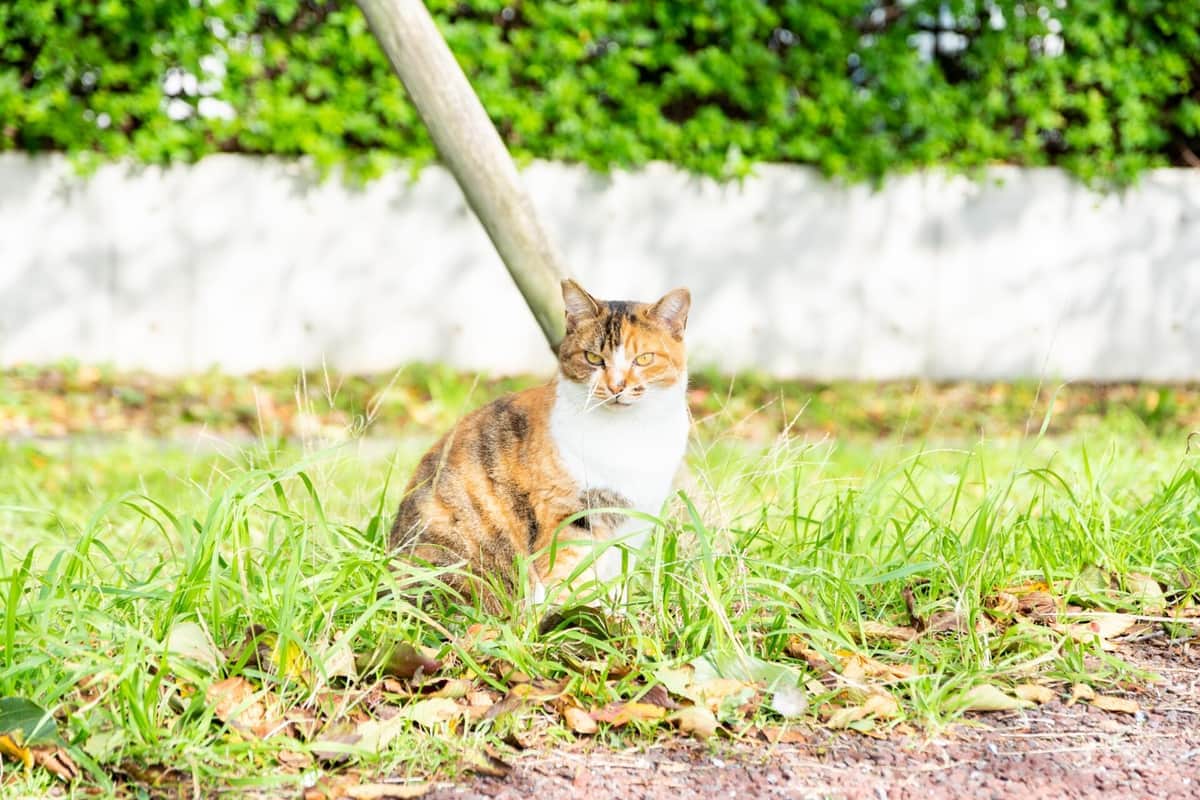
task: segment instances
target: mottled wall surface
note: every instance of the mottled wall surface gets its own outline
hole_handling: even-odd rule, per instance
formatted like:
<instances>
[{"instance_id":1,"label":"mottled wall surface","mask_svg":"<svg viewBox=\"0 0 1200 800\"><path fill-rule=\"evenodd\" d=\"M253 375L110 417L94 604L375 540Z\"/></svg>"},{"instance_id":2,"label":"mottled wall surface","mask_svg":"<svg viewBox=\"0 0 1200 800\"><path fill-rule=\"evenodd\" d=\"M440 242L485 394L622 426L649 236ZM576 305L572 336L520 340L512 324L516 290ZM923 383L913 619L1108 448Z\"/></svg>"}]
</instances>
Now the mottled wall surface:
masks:
<instances>
[{"instance_id":1,"label":"mottled wall surface","mask_svg":"<svg viewBox=\"0 0 1200 800\"><path fill-rule=\"evenodd\" d=\"M807 169L768 165L743 184L720 185L658 165L641 172L600 176L576 167L538 162L522 174L571 271L600 296L642 299L685 283L695 294L690 336L696 360L733 370L753 367L788 376L874 378L917 376L956 378L1200 379L1200 171L1160 170L1123 195L1095 195L1054 170L995 169L985 183L930 174L895 179L882 189L834 186ZM176 373L217 365L231 371L325 363L345 370L387 370L417 359L499 371L548 371L553 363L517 292L447 172L430 167L414 183L402 172L358 190L332 180L319 184L297 164L225 155L166 170L111 166L80 180L62 158L0 155L0 365L71 358Z\"/></svg>"}]
</instances>

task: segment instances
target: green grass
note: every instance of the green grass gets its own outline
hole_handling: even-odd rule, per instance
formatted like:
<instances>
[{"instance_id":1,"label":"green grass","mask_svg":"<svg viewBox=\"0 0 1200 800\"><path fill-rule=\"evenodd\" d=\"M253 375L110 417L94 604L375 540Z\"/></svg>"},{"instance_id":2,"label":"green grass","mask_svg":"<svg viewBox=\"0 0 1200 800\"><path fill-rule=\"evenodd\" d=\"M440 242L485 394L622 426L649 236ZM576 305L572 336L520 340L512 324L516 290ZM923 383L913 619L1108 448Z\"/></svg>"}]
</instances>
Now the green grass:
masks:
<instances>
[{"instance_id":1,"label":"green grass","mask_svg":"<svg viewBox=\"0 0 1200 800\"><path fill-rule=\"evenodd\" d=\"M539 615L517 599L503 616L411 606L414 572L390 569L384 541L400 488L439 424L472 402L470 386L447 386L437 418L394 443L352 438L340 444L262 440L250 445L167 446L142 437L0 443L0 697L26 697L52 712L89 785L147 787L157 766L180 771L186 787L253 786L288 797L320 775L350 768L376 775L454 775L489 746L556 743L573 739L549 704L528 701L514 711L469 724L404 722L382 754L354 753L349 766L320 760L288 771L278 753L320 751L302 732L263 740L223 723L205 691L222 678L245 676L274 716L306 708L332 730L409 702L379 691L384 662L406 643L438 651L442 677L463 678L499 697L525 679L551 681L586 709L635 698L688 662L738 680L808 682L809 712L788 724L823 725L822 704L850 703L827 679L824 694L810 680L823 676L796 653L798 643L834 662L848 650L916 672L885 687L901 704L898 718L857 723L883 730L902 724L935 729L960 717L962 692L982 682L1007 687L1030 678L1107 686L1136 675L1114 654L1035 624L974 628L997 590L1033 580L1091 608L1142 611L1132 576L1152 575L1171 603L1189 603L1200 562L1200 459L1185 453L1185 436L1117 408L1061 436L1038 437L1041 417L998 438L904 438L795 436L768 424L742 436L755 405L734 395L698 423L682 488L629 581L629 606L618 622L599 620L541 634ZM970 623L963 634L922 637L906 645L862 639L863 623L909 624L906 589L920 617L951 610ZM5 792L37 795L56 781L47 772L6 762L0 777ZM719 707L727 733L780 721L767 694L752 708ZM649 721L598 732L601 743L647 742L669 734L670 725ZM184 630L208 657L187 659L167 641ZM348 647L360 661L356 680L336 676Z\"/></svg>"}]
</instances>

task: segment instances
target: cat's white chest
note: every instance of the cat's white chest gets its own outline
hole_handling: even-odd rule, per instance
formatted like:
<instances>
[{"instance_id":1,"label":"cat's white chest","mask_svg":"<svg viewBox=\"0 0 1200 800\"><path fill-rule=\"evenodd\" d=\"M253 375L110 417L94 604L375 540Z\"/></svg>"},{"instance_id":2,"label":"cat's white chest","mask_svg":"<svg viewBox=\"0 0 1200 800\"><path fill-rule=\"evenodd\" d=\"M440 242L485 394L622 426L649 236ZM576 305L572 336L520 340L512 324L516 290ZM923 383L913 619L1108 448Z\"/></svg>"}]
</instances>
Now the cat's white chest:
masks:
<instances>
[{"instance_id":1,"label":"cat's white chest","mask_svg":"<svg viewBox=\"0 0 1200 800\"><path fill-rule=\"evenodd\" d=\"M560 379L557 389L555 405L551 415L551 433L563 465L584 492L589 489L613 491L628 499L637 510L657 515L671 490L672 483L686 450L689 422L683 385L651 395L629 408L615 409L588 407L585 387Z\"/></svg>"}]
</instances>

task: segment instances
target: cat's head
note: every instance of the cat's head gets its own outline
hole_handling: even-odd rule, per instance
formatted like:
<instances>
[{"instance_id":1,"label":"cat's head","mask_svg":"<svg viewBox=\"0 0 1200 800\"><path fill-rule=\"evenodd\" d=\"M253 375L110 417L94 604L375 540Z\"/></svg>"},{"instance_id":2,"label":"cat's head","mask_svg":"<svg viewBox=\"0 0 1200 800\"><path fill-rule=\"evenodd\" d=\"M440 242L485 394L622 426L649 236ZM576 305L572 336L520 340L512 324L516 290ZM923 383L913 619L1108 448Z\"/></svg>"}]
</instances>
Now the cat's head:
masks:
<instances>
[{"instance_id":1,"label":"cat's head","mask_svg":"<svg viewBox=\"0 0 1200 800\"><path fill-rule=\"evenodd\" d=\"M559 348L560 369L564 378L589 388L591 400L600 407L627 408L663 390L680 388L679 383L686 380L686 355L684 336L691 296L686 288L675 289L653 303L597 300L569 278L561 283L566 312L566 334Z\"/></svg>"}]
</instances>

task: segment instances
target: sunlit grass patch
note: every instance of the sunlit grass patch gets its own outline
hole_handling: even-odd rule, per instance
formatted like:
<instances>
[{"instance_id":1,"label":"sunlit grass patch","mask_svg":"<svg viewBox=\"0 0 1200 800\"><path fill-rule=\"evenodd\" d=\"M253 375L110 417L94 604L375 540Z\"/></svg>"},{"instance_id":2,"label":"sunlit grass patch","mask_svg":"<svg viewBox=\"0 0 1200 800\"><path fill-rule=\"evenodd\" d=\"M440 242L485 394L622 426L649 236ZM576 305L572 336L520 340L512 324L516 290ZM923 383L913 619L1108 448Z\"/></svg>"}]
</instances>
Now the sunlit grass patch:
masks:
<instances>
[{"instance_id":1,"label":"sunlit grass patch","mask_svg":"<svg viewBox=\"0 0 1200 800\"><path fill-rule=\"evenodd\" d=\"M1200 552L1200 472L1178 436L1158 437L1125 416L1101 419L1091 435L911 442L798 435L741 436L733 408L699 423L684 481L628 581L628 603L605 614L571 611L549 622L522 597L499 615L417 599L434 576L390 563L385 537L403 484L432 431L382 447L361 438L330 447L280 441L184 448L134 440L0 443L0 696L28 699L53 713L60 738L41 744L72 757L84 781L101 786L253 786L291 796L302 786L369 775L420 780L470 769L502 771L506 752L588 738L609 745L645 742L680 733L754 739L825 726L885 733L907 727L936 729L997 698L976 692L981 685L1018 707L1017 687L1030 684L1064 697L1078 683L1102 694L1132 674L1114 643L1129 627L1193 608ZM10 758L1 779L16 792L40 792L59 779L39 762L29 771ZM1093 612L1111 612L1124 629L1088 631ZM1196 636L1195 626L1185 617L1165 622L1172 636Z\"/></svg>"}]
</instances>

